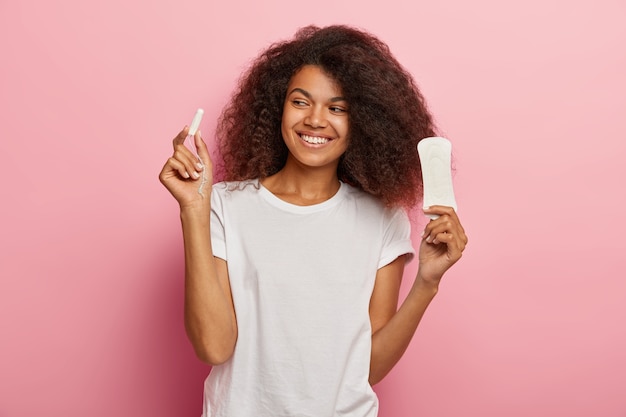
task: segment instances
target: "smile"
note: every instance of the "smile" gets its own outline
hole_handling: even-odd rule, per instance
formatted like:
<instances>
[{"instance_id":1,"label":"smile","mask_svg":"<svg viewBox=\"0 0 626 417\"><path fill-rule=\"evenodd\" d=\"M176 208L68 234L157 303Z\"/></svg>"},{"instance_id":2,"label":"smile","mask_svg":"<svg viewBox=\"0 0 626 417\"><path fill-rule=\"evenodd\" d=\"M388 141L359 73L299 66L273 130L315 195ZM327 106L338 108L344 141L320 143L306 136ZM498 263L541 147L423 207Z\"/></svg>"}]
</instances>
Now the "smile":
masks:
<instances>
[{"instance_id":1,"label":"smile","mask_svg":"<svg viewBox=\"0 0 626 417\"><path fill-rule=\"evenodd\" d=\"M331 140L328 138L321 137L315 136L311 136L303 134L299 134L300 138L307 143L312 144L324 144L329 142Z\"/></svg>"}]
</instances>

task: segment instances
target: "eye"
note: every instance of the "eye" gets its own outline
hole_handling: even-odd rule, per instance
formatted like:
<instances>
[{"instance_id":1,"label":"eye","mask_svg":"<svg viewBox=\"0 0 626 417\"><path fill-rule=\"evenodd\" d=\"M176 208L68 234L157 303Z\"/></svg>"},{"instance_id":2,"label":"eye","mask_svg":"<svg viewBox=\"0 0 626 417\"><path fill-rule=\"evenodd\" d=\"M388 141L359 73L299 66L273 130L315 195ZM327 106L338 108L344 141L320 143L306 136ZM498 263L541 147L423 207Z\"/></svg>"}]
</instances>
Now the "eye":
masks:
<instances>
[{"instance_id":1,"label":"eye","mask_svg":"<svg viewBox=\"0 0 626 417\"><path fill-rule=\"evenodd\" d=\"M347 110L345 107L337 106L332 106L328 109L333 113L338 114L342 114L347 112Z\"/></svg>"},{"instance_id":2,"label":"eye","mask_svg":"<svg viewBox=\"0 0 626 417\"><path fill-rule=\"evenodd\" d=\"M297 107L304 107L308 104L307 103L305 100L296 98L297 99L292 99L292 104Z\"/></svg>"}]
</instances>

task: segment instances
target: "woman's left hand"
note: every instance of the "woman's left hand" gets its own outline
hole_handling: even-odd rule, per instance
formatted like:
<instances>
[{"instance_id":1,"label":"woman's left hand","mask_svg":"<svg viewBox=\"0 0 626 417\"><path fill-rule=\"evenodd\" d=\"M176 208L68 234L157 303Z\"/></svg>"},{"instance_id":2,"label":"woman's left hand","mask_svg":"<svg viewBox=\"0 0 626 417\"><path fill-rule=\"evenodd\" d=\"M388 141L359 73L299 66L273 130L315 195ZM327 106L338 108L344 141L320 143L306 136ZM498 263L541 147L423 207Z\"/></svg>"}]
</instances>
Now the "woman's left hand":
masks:
<instances>
[{"instance_id":1,"label":"woman's left hand","mask_svg":"<svg viewBox=\"0 0 626 417\"><path fill-rule=\"evenodd\" d=\"M440 206L433 206L423 210L425 214L435 214L440 216L437 219L431 220L426 226L423 233L419 253L419 265L418 276L423 280L437 285L444 273L454 264L460 259L468 241L466 234L455 211L452 207Z\"/></svg>"}]
</instances>

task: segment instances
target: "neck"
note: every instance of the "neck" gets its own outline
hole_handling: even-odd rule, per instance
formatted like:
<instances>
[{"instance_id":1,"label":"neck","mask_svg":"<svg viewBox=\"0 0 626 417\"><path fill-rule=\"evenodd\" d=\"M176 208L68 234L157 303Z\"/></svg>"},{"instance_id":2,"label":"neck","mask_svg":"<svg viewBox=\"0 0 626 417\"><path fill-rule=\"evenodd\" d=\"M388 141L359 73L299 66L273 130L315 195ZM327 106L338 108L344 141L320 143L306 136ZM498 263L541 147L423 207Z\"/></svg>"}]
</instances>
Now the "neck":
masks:
<instances>
[{"instance_id":1,"label":"neck","mask_svg":"<svg viewBox=\"0 0 626 417\"><path fill-rule=\"evenodd\" d=\"M277 173L269 177L262 179L262 185L278 197L290 203L298 205L308 205L317 204L327 200L336 194L340 187L340 183L338 179L336 166L314 168L301 166L288 159L284 167Z\"/></svg>"}]
</instances>

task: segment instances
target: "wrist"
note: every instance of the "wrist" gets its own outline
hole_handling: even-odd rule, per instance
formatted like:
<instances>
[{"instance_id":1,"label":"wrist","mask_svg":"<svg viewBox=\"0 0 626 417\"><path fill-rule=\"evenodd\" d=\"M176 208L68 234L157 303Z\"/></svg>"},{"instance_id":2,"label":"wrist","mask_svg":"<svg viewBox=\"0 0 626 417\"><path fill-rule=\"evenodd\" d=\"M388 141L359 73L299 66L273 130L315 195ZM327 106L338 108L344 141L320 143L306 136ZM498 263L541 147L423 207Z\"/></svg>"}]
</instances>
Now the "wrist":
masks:
<instances>
[{"instance_id":1,"label":"wrist","mask_svg":"<svg viewBox=\"0 0 626 417\"><path fill-rule=\"evenodd\" d=\"M439 279L435 280L426 278L424 277L418 272L416 279L413 286L414 289L423 293L427 293L433 296L437 294L440 281Z\"/></svg>"},{"instance_id":2,"label":"wrist","mask_svg":"<svg viewBox=\"0 0 626 417\"><path fill-rule=\"evenodd\" d=\"M201 222L206 223L210 222L210 204L191 204L193 205L180 206L180 218L183 223L190 222Z\"/></svg>"}]
</instances>

